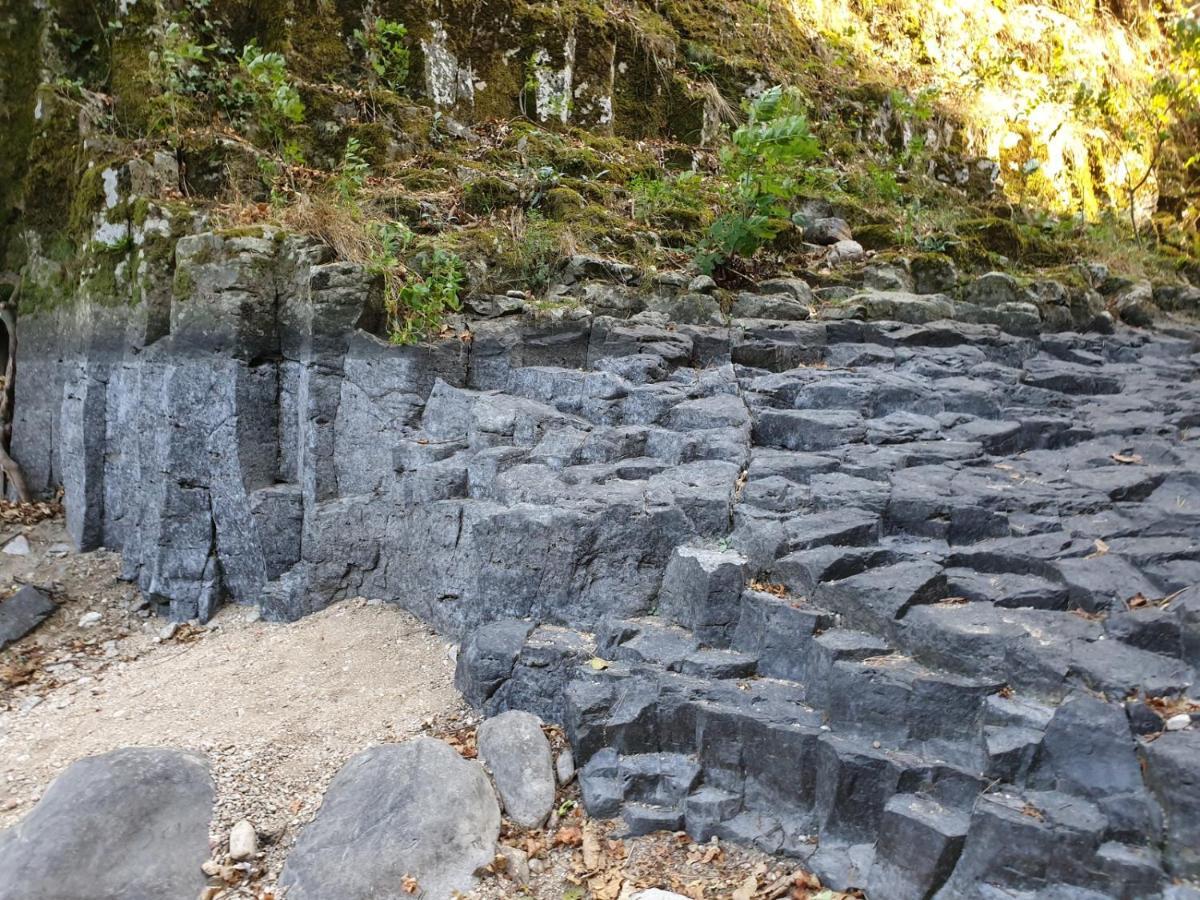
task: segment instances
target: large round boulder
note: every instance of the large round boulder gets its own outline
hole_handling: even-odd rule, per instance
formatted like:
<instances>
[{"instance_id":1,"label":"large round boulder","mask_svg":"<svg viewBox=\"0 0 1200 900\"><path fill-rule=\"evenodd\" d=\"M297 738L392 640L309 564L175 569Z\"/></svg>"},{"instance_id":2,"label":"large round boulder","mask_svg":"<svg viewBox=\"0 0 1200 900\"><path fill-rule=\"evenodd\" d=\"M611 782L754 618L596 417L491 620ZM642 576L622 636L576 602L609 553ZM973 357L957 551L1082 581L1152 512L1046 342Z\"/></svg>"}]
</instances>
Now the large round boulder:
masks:
<instances>
[{"instance_id":1,"label":"large round boulder","mask_svg":"<svg viewBox=\"0 0 1200 900\"><path fill-rule=\"evenodd\" d=\"M466 892L474 885L474 872L494 859L500 824L499 805L483 767L460 757L448 744L429 738L417 738L401 744L377 746L355 755L334 777L315 820L304 829L289 856L280 879L289 900L365 900L407 896L405 891L429 900L447 900L455 891Z\"/></svg>"},{"instance_id":2,"label":"large round boulder","mask_svg":"<svg viewBox=\"0 0 1200 900\"><path fill-rule=\"evenodd\" d=\"M200 868L209 855L208 837L214 797L213 784L204 760L197 755L169 749L127 748L75 762L51 784L37 805L19 823L0 834L0 900L155 900L198 897L207 882Z\"/></svg>"}]
</instances>

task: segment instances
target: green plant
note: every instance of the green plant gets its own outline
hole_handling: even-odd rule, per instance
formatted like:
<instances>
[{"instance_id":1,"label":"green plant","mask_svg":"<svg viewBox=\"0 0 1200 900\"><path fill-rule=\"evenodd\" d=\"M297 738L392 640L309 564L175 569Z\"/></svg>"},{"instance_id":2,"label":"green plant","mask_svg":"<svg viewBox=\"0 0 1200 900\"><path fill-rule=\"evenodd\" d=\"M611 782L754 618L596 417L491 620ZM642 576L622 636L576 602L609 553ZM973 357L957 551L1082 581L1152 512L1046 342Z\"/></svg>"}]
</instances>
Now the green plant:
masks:
<instances>
[{"instance_id":1,"label":"green plant","mask_svg":"<svg viewBox=\"0 0 1200 900\"><path fill-rule=\"evenodd\" d=\"M361 154L361 145L357 138L352 136L347 141L342 158L335 172L333 183L334 189L340 201L346 205L354 205L365 184L371 168Z\"/></svg>"},{"instance_id":2,"label":"green plant","mask_svg":"<svg viewBox=\"0 0 1200 900\"><path fill-rule=\"evenodd\" d=\"M700 191L703 179L698 172L687 171L663 178L648 178L636 175L630 182L629 188L632 199L632 214L634 219L647 223L655 222L674 209L699 211L704 206Z\"/></svg>"},{"instance_id":3,"label":"green plant","mask_svg":"<svg viewBox=\"0 0 1200 900\"><path fill-rule=\"evenodd\" d=\"M252 41L244 47L239 60L239 68L247 80L253 110L262 128L284 153L285 157L295 158L297 154L293 145L288 144L286 140L288 125L301 123L304 119L305 108L297 90L289 77L284 56L277 52L265 52L259 48L256 42Z\"/></svg>"},{"instance_id":4,"label":"green plant","mask_svg":"<svg viewBox=\"0 0 1200 900\"><path fill-rule=\"evenodd\" d=\"M191 109L191 97L203 91L206 85L205 63L208 52L214 49L213 44L203 45L197 42L181 22L172 20L161 26L155 35L157 45L148 53L152 76L162 94L160 102L165 108L164 113L150 123L151 133L166 132L173 140L178 141L181 126L181 120Z\"/></svg>"},{"instance_id":5,"label":"green plant","mask_svg":"<svg viewBox=\"0 0 1200 900\"><path fill-rule=\"evenodd\" d=\"M385 306L390 340L394 343L408 345L435 334L441 328L444 314L460 310L459 292L465 280L462 263L458 256L440 249L436 249L419 261L417 267L409 271L405 280L385 296Z\"/></svg>"},{"instance_id":6,"label":"green plant","mask_svg":"<svg viewBox=\"0 0 1200 900\"><path fill-rule=\"evenodd\" d=\"M749 257L789 225L789 205L796 197L803 178L801 165L820 156L820 145L812 133L798 95L776 85L747 105L747 122L735 130L730 143L721 153L722 169L732 188L732 207L715 220L696 255L696 262L702 271L709 272L736 256Z\"/></svg>"},{"instance_id":7,"label":"green plant","mask_svg":"<svg viewBox=\"0 0 1200 900\"><path fill-rule=\"evenodd\" d=\"M402 91L409 75L410 65L410 53L405 43L407 29L402 23L374 16L363 29L354 30L354 39L363 52L369 67L375 78L394 91Z\"/></svg>"}]
</instances>

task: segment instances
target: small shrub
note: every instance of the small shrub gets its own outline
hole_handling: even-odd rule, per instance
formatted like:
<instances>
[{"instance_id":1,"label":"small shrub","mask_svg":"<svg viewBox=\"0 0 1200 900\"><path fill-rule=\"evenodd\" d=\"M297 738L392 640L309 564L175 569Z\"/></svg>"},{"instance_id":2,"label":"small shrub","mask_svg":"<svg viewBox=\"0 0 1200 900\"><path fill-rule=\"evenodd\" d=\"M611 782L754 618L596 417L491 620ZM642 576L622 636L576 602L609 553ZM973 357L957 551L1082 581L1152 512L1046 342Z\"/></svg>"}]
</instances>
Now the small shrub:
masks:
<instances>
[{"instance_id":1,"label":"small shrub","mask_svg":"<svg viewBox=\"0 0 1200 900\"><path fill-rule=\"evenodd\" d=\"M715 220L696 255L696 262L703 272L711 272L734 256L748 257L789 226L789 205L796 197L803 180L802 165L820 156L820 147L801 108L798 96L777 86L766 91L747 106L748 121L733 132L731 143L721 153L723 171L731 186L732 207Z\"/></svg>"},{"instance_id":2,"label":"small shrub","mask_svg":"<svg viewBox=\"0 0 1200 900\"><path fill-rule=\"evenodd\" d=\"M361 145L357 138L349 137L333 180L334 189L342 204L354 205L365 184L370 168L361 153Z\"/></svg>"},{"instance_id":3,"label":"small shrub","mask_svg":"<svg viewBox=\"0 0 1200 900\"><path fill-rule=\"evenodd\" d=\"M415 270L410 270L404 281L385 298L385 302L390 340L394 343L408 345L435 334L441 329L445 313L460 310L459 292L465 280L462 262L457 255L436 248Z\"/></svg>"},{"instance_id":4,"label":"small shrub","mask_svg":"<svg viewBox=\"0 0 1200 900\"><path fill-rule=\"evenodd\" d=\"M294 147L286 142L288 125L304 122L305 108L297 90L290 80L284 56L276 52L264 52L253 41L244 48L239 61L240 70L247 79L253 112L258 118L258 123L287 157L299 158Z\"/></svg>"},{"instance_id":5,"label":"small shrub","mask_svg":"<svg viewBox=\"0 0 1200 900\"><path fill-rule=\"evenodd\" d=\"M410 52L405 43L408 29L401 23L376 16L362 29L355 29L354 39L363 52L374 78L390 89L398 92L403 90L409 74L411 61Z\"/></svg>"}]
</instances>

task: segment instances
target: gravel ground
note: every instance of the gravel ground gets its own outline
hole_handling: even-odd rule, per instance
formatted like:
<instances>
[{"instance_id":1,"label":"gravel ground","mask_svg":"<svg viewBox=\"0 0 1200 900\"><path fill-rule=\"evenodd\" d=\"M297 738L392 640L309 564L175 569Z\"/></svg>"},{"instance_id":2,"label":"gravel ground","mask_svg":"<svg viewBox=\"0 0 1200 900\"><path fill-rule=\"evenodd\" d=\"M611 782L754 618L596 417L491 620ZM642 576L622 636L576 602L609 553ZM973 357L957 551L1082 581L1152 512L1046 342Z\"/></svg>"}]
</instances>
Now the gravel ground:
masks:
<instances>
[{"instance_id":1,"label":"gravel ground","mask_svg":"<svg viewBox=\"0 0 1200 900\"><path fill-rule=\"evenodd\" d=\"M245 818L259 831L260 856L252 863L226 870L234 884L223 886L217 877L208 900L279 900L274 881L299 830L315 813L328 782L349 757L368 746L427 733L446 739L464 755L473 757L476 719L453 686L454 648L412 616L391 605L361 598L346 601L296 623L283 625L258 622L255 609L228 607L206 626L172 626L152 616L135 587L119 580L119 558L111 552L73 553L60 518L24 525L5 522L0 527L0 549L21 533L30 545L27 555L0 554L0 598L26 582L46 590L60 607L37 631L0 653L0 829L14 823L34 805L49 782L72 761L120 747L157 745L191 749L208 758L218 790L212 833L213 859L222 863L230 827ZM644 887L671 888L697 900L818 896L814 881L794 874L776 860L740 848L693 844L685 835L664 834L622 840L616 825L585 820L575 782L560 789L559 808L545 828L525 833L506 823L501 842L528 854L529 876L496 863L469 900L619 900ZM561 733L548 729L556 750L565 746ZM759 887L746 894L748 879Z\"/></svg>"}]
</instances>

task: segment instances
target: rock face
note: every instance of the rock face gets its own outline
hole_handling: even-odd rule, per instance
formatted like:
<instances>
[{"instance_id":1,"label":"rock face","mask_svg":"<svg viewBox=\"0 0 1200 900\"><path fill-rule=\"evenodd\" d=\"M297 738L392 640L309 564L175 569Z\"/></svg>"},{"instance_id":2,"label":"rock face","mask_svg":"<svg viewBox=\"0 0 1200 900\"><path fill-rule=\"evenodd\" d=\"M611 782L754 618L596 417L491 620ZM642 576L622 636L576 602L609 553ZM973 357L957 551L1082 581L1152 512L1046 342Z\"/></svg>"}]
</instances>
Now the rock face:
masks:
<instances>
[{"instance_id":1,"label":"rock face","mask_svg":"<svg viewBox=\"0 0 1200 900\"><path fill-rule=\"evenodd\" d=\"M490 771L506 815L521 828L536 828L544 824L553 808L555 796L555 776L550 745L542 730L541 720L529 713L513 710L487 720L478 728L477 741L480 760Z\"/></svg>"},{"instance_id":2,"label":"rock face","mask_svg":"<svg viewBox=\"0 0 1200 900\"><path fill-rule=\"evenodd\" d=\"M29 585L25 585L10 597L0 602L0 650L18 640L32 631L55 611L55 604L40 591Z\"/></svg>"},{"instance_id":3,"label":"rock face","mask_svg":"<svg viewBox=\"0 0 1200 900\"><path fill-rule=\"evenodd\" d=\"M191 754L161 749L124 749L76 762L54 781L34 809L16 825L0 834L0 898L7 900L150 900L197 897L207 881L199 868L208 857L208 830L213 808L213 785L203 760Z\"/></svg>"},{"instance_id":4,"label":"rock face","mask_svg":"<svg viewBox=\"0 0 1200 900\"><path fill-rule=\"evenodd\" d=\"M1052 330L1097 318L1096 297L1046 281L1023 287L1001 273L978 280L965 303L929 289L955 286L953 270L914 268L913 291L838 288L807 321L790 317L813 296L804 284L783 279L737 299L756 317L726 319L713 288L574 258L565 266L563 297L600 299L614 315L503 316L468 322L473 340L394 348L371 334L379 287L367 274L304 242L197 235L180 241L173 294L160 310L94 309L86 335L75 320L33 317L22 325L14 448L36 490L63 480L76 539L122 549L128 573L174 617L207 616L220 601L261 602L265 616L291 619L353 594L393 598L461 643L458 678L466 697L491 715L515 708L567 726L589 810L623 817L630 829L684 828L802 857L831 884L950 899L977 882L994 892L1061 890L1150 896L1172 878L1192 878L1197 765L1186 752L1194 724L1149 741L1166 724L1148 698L1195 698L1200 649L1197 347L1195 332L1088 334ZM996 850L1025 846L1019 868Z\"/></svg>"},{"instance_id":5,"label":"rock face","mask_svg":"<svg viewBox=\"0 0 1200 900\"><path fill-rule=\"evenodd\" d=\"M279 881L291 900L367 900L384 896L403 896L401 885L406 877L415 879L422 897L445 900L474 886L474 871L493 860L500 823L500 811L489 780L480 765L463 759L444 742L418 737L403 744L379 746L357 754L339 772L330 785L316 818L304 829L289 856Z\"/></svg>"}]
</instances>

